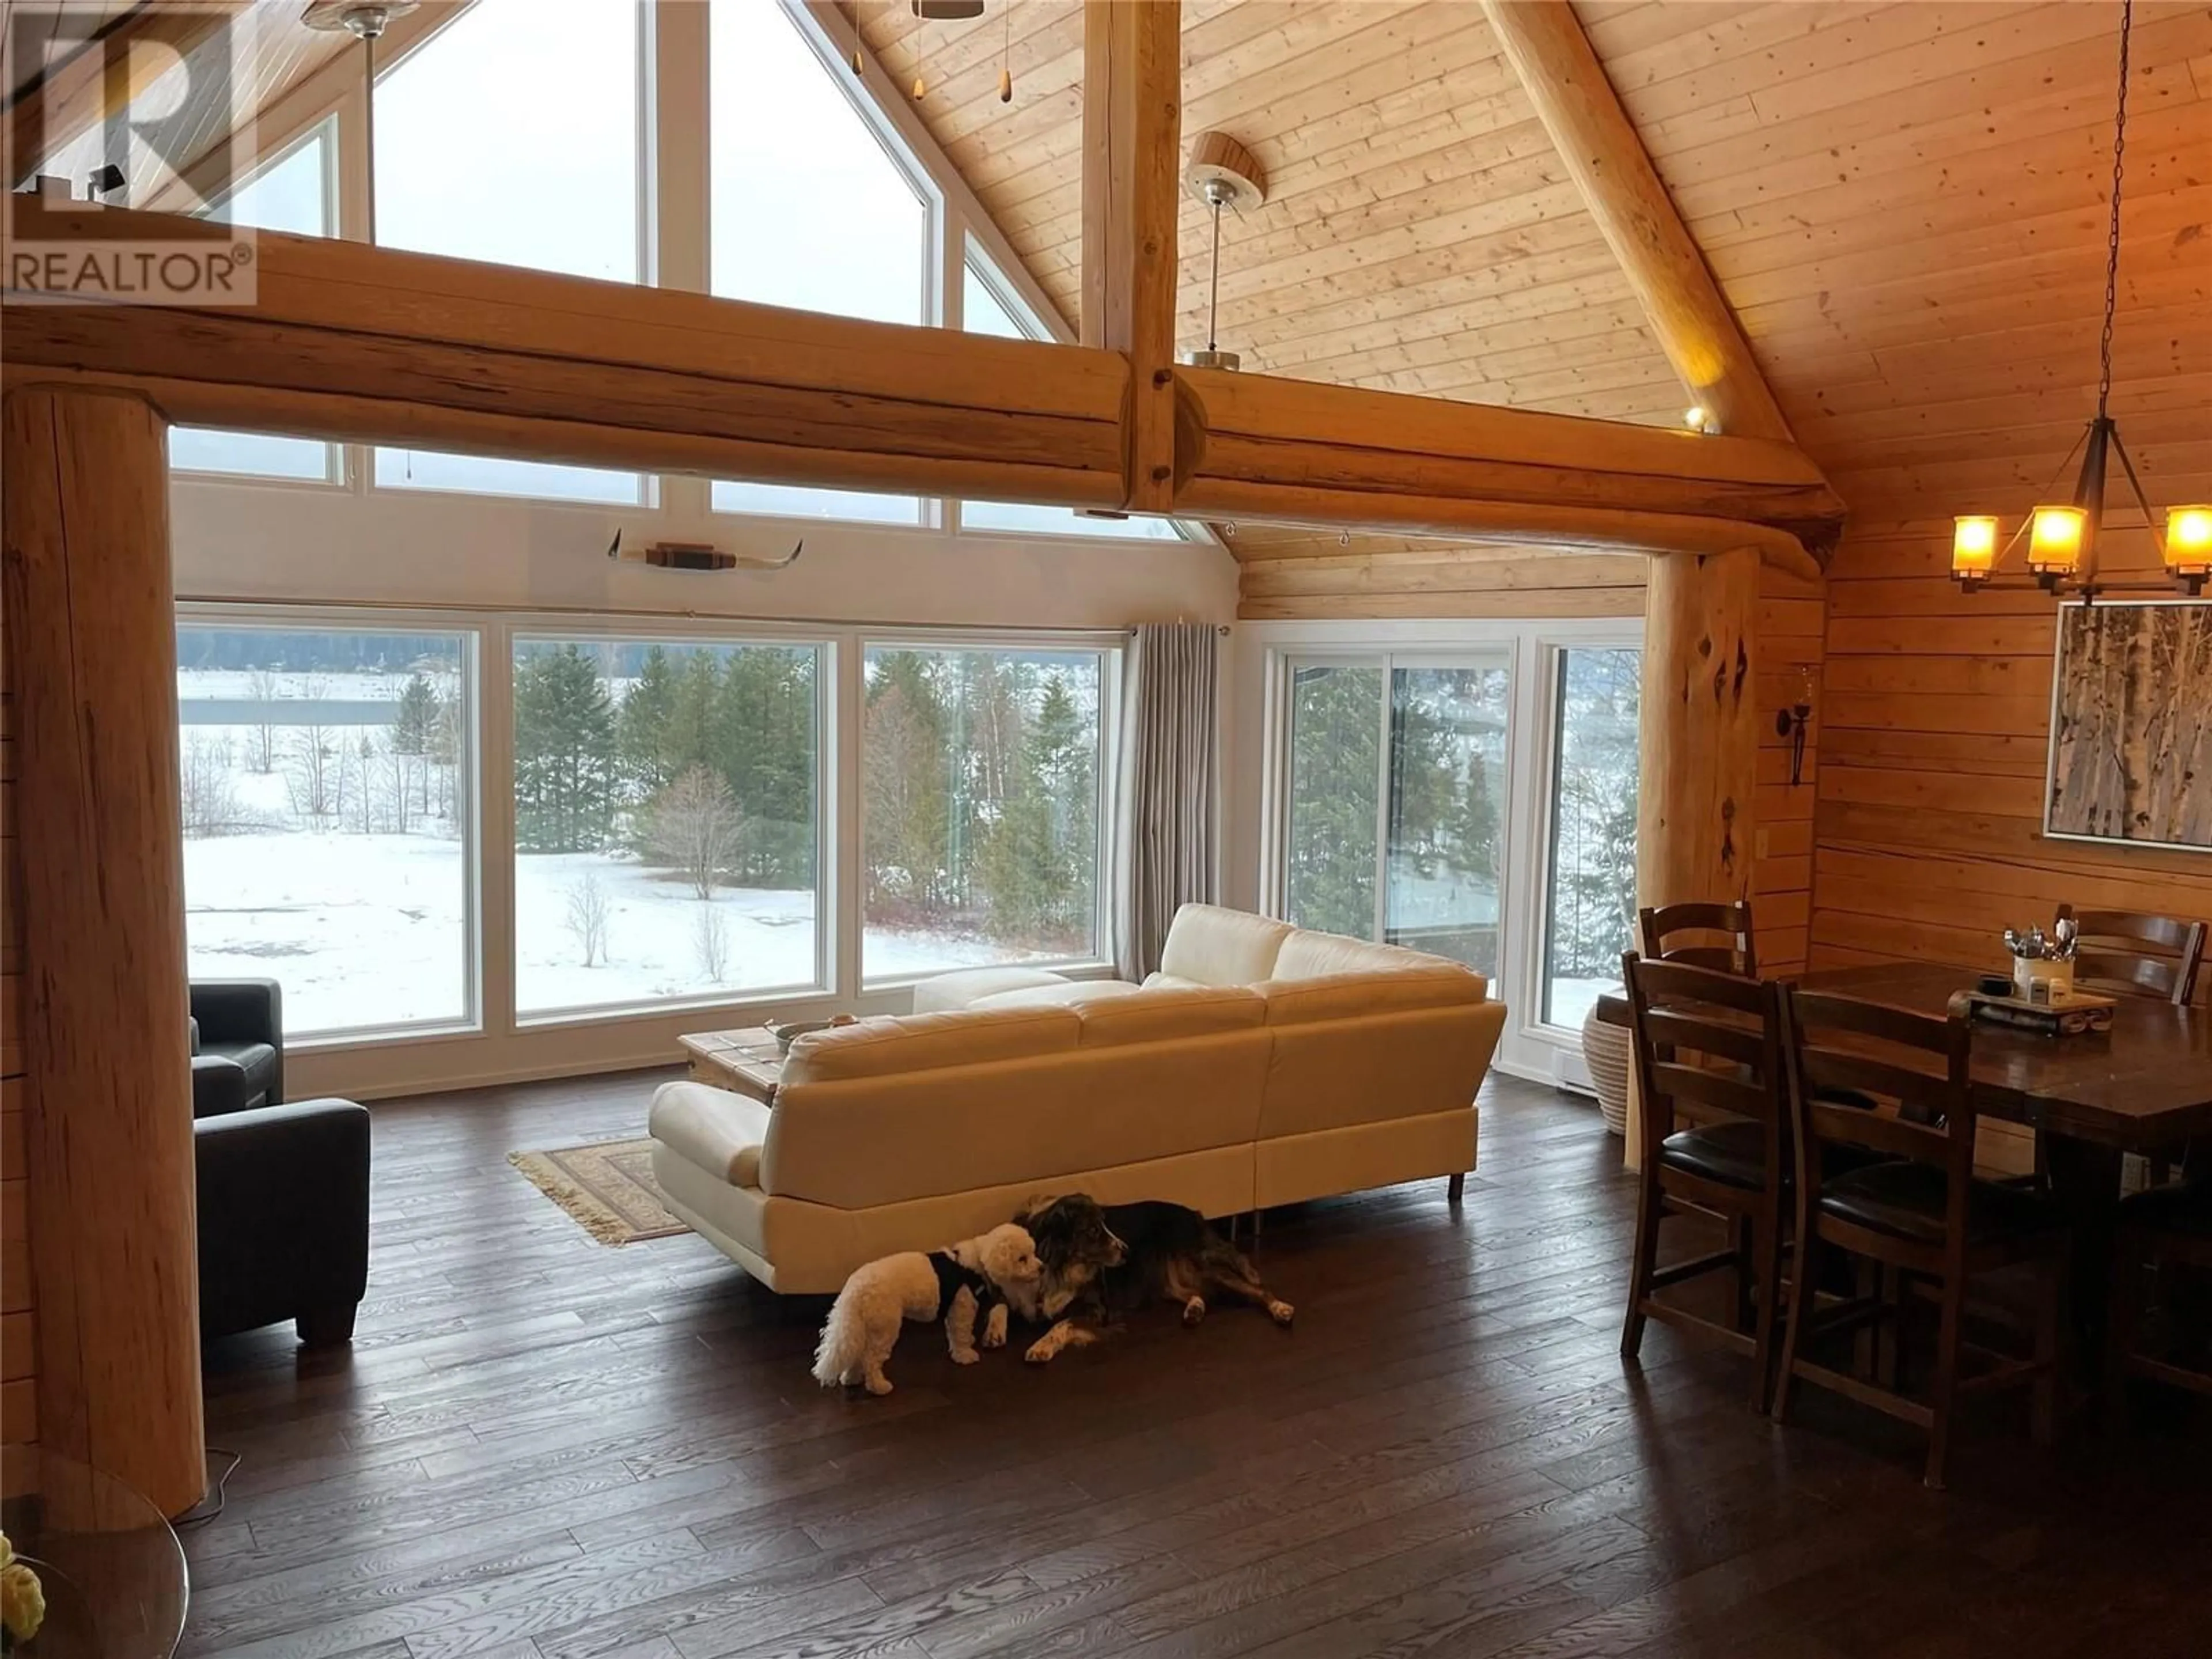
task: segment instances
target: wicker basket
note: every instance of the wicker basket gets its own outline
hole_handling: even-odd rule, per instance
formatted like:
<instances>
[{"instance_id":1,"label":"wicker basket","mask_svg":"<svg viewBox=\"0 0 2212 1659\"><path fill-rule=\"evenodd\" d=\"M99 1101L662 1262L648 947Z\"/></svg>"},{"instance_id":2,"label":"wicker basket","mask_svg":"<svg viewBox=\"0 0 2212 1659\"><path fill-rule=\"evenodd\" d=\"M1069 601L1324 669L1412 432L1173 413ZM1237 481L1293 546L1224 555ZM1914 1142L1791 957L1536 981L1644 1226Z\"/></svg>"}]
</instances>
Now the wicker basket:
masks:
<instances>
[{"instance_id":1,"label":"wicker basket","mask_svg":"<svg viewBox=\"0 0 2212 1659\"><path fill-rule=\"evenodd\" d=\"M1626 1028L1601 1020L1595 1007L1586 1018L1582 1029L1582 1052L1596 1095L1603 1121L1611 1134L1626 1135L1628 1084L1631 1064L1631 1037Z\"/></svg>"}]
</instances>

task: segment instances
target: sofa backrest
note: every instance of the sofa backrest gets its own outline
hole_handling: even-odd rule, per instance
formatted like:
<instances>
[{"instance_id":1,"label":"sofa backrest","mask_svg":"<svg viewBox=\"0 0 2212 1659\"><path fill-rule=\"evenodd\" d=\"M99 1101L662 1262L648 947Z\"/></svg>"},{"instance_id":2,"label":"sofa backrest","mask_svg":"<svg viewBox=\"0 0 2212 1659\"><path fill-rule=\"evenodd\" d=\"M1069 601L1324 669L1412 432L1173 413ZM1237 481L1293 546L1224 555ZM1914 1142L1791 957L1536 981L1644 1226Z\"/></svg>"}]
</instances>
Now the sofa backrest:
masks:
<instances>
[{"instance_id":1,"label":"sofa backrest","mask_svg":"<svg viewBox=\"0 0 2212 1659\"><path fill-rule=\"evenodd\" d=\"M1273 976L1281 945L1294 931L1288 924L1246 912L1204 904L1185 904L1178 909L1163 948L1159 975L1171 982L1217 986L1249 986Z\"/></svg>"},{"instance_id":2,"label":"sofa backrest","mask_svg":"<svg viewBox=\"0 0 2212 1659\"><path fill-rule=\"evenodd\" d=\"M800 1039L782 1073L758 1169L763 1192L857 1210L1016 1182L1049 1188L1055 1177L1221 1148L1248 1146L1255 1139L1271 1046L1262 997L1246 988L1103 996L1087 1008L1047 1001L871 1021Z\"/></svg>"},{"instance_id":3,"label":"sofa backrest","mask_svg":"<svg viewBox=\"0 0 2212 1659\"><path fill-rule=\"evenodd\" d=\"M1296 929L1283 941L1270 980L1295 981L1364 973L1391 973L1420 969L1472 972L1448 958L1400 946L1372 943L1345 936Z\"/></svg>"},{"instance_id":4,"label":"sofa backrest","mask_svg":"<svg viewBox=\"0 0 2212 1659\"><path fill-rule=\"evenodd\" d=\"M1078 981L1057 987L1027 988L994 995L975 1006L984 1010L1056 1006L1076 1012L1081 1023L1078 1047L1085 1048L1182 1039L1258 1028L1266 1023L1267 1001L1256 988L1241 986L1181 986L1161 984L1138 990L1117 981L1088 984Z\"/></svg>"}]
</instances>

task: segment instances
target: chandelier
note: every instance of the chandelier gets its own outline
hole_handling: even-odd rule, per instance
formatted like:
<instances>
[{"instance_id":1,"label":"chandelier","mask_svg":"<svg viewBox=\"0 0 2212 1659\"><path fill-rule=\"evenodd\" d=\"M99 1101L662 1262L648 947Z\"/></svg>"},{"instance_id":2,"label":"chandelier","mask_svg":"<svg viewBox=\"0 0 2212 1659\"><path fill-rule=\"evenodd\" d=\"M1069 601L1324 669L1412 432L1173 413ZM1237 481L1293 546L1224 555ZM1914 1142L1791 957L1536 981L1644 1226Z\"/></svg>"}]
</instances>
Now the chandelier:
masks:
<instances>
[{"instance_id":1,"label":"chandelier","mask_svg":"<svg viewBox=\"0 0 2212 1659\"><path fill-rule=\"evenodd\" d=\"M2001 521L1993 514L1960 515L1954 521L1951 574L1964 592L2033 586L2055 594L2074 593L2089 601L2104 593L2170 591L2160 582L2113 583L2098 580L2095 554L2104 520L2109 460L2117 456L2133 500L2161 554L2169 581L2192 597L2200 596L2212 571L2212 504L2173 506L2166 514L2163 538L2108 404L2112 380L2124 155L2132 0L2123 0L2099 389L2095 415L2053 477L2052 486L2081 459L2071 501L2039 503L2000 546ZM2026 566L2033 583L2001 583L1994 580L1996 569L2026 536Z\"/></svg>"}]
</instances>

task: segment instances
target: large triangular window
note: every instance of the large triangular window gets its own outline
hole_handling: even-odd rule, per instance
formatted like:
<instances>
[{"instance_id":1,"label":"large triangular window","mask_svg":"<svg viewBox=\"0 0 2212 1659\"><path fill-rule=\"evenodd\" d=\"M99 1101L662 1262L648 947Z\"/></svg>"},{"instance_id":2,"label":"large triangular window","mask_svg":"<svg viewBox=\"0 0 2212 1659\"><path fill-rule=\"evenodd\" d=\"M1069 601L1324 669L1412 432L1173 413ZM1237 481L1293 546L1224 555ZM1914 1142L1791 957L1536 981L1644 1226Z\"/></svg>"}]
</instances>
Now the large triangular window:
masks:
<instances>
[{"instance_id":1,"label":"large triangular window","mask_svg":"<svg viewBox=\"0 0 2212 1659\"><path fill-rule=\"evenodd\" d=\"M641 279L645 218L641 161L641 12L635 6L600 0L534 0L532 6L471 6L380 77L375 94L376 240L384 246L626 283ZM380 447L374 454L377 485L630 504L644 500L644 479L639 473Z\"/></svg>"},{"instance_id":2,"label":"large triangular window","mask_svg":"<svg viewBox=\"0 0 2212 1659\"><path fill-rule=\"evenodd\" d=\"M336 233L336 124L326 121L250 174L210 210L209 217L240 227L325 237ZM337 477L337 447L318 440L179 426L169 434L169 458L172 467L183 471L325 483Z\"/></svg>"},{"instance_id":3,"label":"large triangular window","mask_svg":"<svg viewBox=\"0 0 2212 1659\"><path fill-rule=\"evenodd\" d=\"M711 289L717 296L909 325L933 321L929 299L930 201L906 161L896 157L776 0L713 0L709 20ZM716 510L908 524L922 522L925 503L916 496L720 481L712 489Z\"/></svg>"}]
</instances>

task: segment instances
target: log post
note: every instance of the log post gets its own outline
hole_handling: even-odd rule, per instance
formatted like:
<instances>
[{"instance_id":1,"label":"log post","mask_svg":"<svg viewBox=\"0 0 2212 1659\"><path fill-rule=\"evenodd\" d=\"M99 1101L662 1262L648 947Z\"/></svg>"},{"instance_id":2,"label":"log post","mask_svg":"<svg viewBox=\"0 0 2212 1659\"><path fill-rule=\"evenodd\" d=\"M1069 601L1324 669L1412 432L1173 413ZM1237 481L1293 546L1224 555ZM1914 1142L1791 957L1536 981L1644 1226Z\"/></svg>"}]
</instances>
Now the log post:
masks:
<instances>
[{"instance_id":1,"label":"log post","mask_svg":"<svg viewBox=\"0 0 2212 1659\"><path fill-rule=\"evenodd\" d=\"M1729 902L1748 900L1753 890L1755 838L1753 818L1759 737L1753 639L1757 612L1761 559L1753 549L1707 554L1678 553L1652 558L1648 579L1639 734L1638 895L1640 908L1698 901ZM1640 1104L1632 1097L1627 1145L1632 1163L1638 1146Z\"/></svg>"},{"instance_id":2,"label":"log post","mask_svg":"<svg viewBox=\"0 0 2212 1659\"><path fill-rule=\"evenodd\" d=\"M1129 359L1130 380L1125 422L1125 506L1138 512L1166 513L1173 503L1176 404L1174 339L1178 273L1181 53L1180 0L1086 0L1085 9L1081 343L1122 353Z\"/></svg>"},{"instance_id":3,"label":"log post","mask_svg":"<svg viewBox=\"0 0 2212 1659\"><path fill-rule=\"evenodd\" d=\"M120 1478L172 1515L199 1501L206 1483L198 1327L194 1152L189 1076L174 641L164 418L137 396L33 385L11 389L0 406L0 468L4 468L4 598L10 630L8 664L20 720L17 807L21 863L29 1225L40 1338L37 1399L41 1444Z\"/></svg>"}]
</instances>

